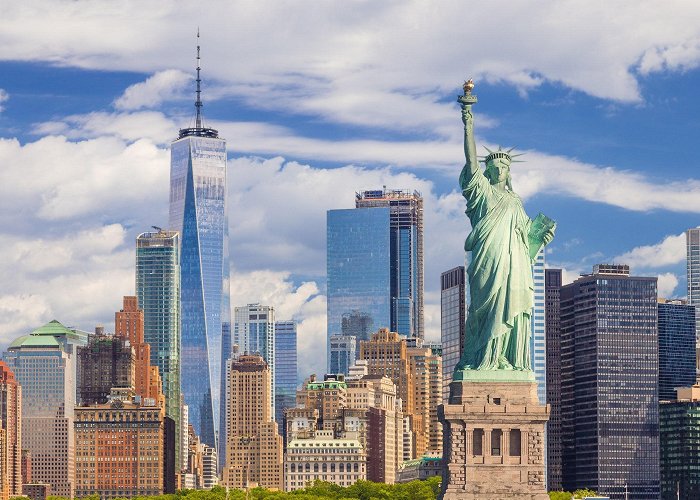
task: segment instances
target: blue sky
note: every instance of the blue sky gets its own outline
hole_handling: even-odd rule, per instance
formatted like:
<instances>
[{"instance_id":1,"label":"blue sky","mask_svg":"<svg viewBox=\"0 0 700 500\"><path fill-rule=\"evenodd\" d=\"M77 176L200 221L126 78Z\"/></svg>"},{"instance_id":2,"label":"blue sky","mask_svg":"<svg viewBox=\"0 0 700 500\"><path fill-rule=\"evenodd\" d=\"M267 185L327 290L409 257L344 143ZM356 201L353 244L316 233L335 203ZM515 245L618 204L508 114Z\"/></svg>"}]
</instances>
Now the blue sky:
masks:
<instances>
[{"instance_id":1,"label":"blue sky","mask_svg":"<svg viewBox=\"0 0 700 500\"><path fill-rule=\"evenodd\" d=\"M109 327L124 295L133 294L133 242L138 232L167 223L169 141L193 120L195 33L200 26L206 124L219 129L228 143L233 305L260 302L276 306L279 319L298 319L303 363L322 372L325 332L325 211L352 206L356 190L380 187L419 189L426 199L426 330L431 339L439 336L439 273L463 262L462 243L469 229L457 180L463 162L461 118L455 99L465 78L476 80L476 129L478 145L517 147L526 162L513 164L514 185L532 218L541 211L558 221L558 232L547 256L549 266L564 267L568 281L598 262L630 263L635 274L659 276L660 291L665 296L685 297L684 229L700 225L700 186L695 145L700 134L700 23L700 5L695 2L589 2L575 1L547 2L211 2L206 8L169 2L28 2L4 7L0 21L0 289L0 346L53 318L90 331L99 322Z\"/></svg>"}]
</instances>

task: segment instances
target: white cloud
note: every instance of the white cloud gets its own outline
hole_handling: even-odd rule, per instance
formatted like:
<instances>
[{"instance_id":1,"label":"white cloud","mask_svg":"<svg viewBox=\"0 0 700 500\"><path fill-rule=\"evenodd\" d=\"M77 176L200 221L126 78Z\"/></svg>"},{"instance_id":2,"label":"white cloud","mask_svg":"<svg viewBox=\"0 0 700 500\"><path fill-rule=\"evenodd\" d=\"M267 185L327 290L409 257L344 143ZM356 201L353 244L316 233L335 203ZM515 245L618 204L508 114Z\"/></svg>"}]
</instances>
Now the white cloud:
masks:
<instances>
[{"instance_id":1,"label":"white cloud","mask_svg":"<svg viewBox=\"0 0 700 500\"><path fill-rule=\"evenodd\" d=\"M4 108L3 103L7 101L9 98L9 94L4 89L0 88L0 112L4 111Z\"/></svg>"},{"instance_id":2,"label":"white cloud","mask_svg":"<svg viewBox=\"0 0 700 500\"><path fill-rule=\"evenodd\" d=\"M668 273L663 273L658 275L658 296L664 298L670 298L674 297L674 293L679 281L676 275L670 272Z\"/></svg>"},{"instance_id":3,"label":"white cloud","mask_svg":"<svg viewBox=\"0 0 700 500\"><path fill-rule=\"evenodd\" d=\"M182 96L186 85L192 80L192 76L180 70L172 69L159 71L143 82L137 83L128 87L120 97L115 100L114 105L117 110L138 110L144 108L152 108L157 106L163 102L173 98Z\"/></svg>"},{"instance_id":4,"label":"white cloud","mask_svg":"<svg viewBox=\"0 0 700 500\"><path fill-rule=\"evenodd\" d=\"M666 237L660 242L655 244L636 247L629 251L614 258L614 261L623 264L627 264L633 268L650 269L664 267L684 262L686 258L686 243L685 232L678 235L670 235Z\"/></svg>"}]
</instances>

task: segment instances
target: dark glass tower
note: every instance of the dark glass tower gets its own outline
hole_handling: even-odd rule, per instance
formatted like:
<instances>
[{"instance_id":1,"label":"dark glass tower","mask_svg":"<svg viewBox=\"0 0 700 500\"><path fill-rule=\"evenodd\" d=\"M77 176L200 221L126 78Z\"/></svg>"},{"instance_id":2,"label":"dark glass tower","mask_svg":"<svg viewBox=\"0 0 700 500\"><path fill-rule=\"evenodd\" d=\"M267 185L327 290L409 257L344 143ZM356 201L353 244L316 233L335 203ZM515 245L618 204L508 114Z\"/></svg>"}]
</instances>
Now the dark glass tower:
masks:
<instances>
[{"instance_id":1,"label":"dark glass tower","mask_svg":"<svg viewBox=\"0 0 700 500\"><path fill-rule=\"evenodd\" d=\"M660 299L658 305L659 362L659 399L668 401L676 399L676 388L692 386L696 380L695 334L696 330L695 306L689 305L682 301Z\"/></svg>"},{"instance_id":2,"label":"dark glass tower","mask_svg":"<svg viewBox=\"0 0 700 500\"><path fill-rule=\"evenodd\" d=\"M178 138L171 146L170 201L170 228L181 233L180 267L181 274L181 376L184 399L189 408L189 421L203 442L217 448L215 416L219 414L221 357L226 355L227 349L222 349L222 334L230 331L228 248L226 240L228 233L228 222L226 210L226 144L215 129L203 127L201 113L199 51L198 45L196 119L194 128L181 129Z\"/></svg>"},{"instance_id":3,"label":"dark glass tower","mask_svg":"<svg viewBox=\"0 0 700 500\"><path fill-rule=\"evenodd\" d=\"M446 401L449 396L449 384L451 383L454 369L461 357L464 346L466 313L466 293L465 266L459 266L441 274L441 332L443 375L443 400Z\"/></svg>"},{"instance_id":4,"label":"dark glass tower","mask_svg":"<svg viewBox=\"0 0 700 500\"><path fill-rule=\"evenodd\" d=\"M275 387L275 420L281 435L284 435L284 410L288 408L294 408L296 404L297 374L297 325L295 321L275 321L275 379L274 383Z\"/></svg>"},{"instance_id":5,"label":"dark glass tower","mask_svg":"<svg viewBox=\"0 0 700 500\"><path fill-rule=\"evenodd\" d=\"M620 265L597 265L592 274L583 276L561 289L561 337L562 407L563 489L571 491L585 486L614 499L657 500L660 494L659 452L658 349L657 318L657 277L629 277L629 267Z\"/></svg>"},{"instance_id":6,"label":"dark glass tower","mask_svg":"<svg viewBox=\"0 0 700 500\"><path fill-rule=\"evenodd\" d=\"M546 401L550 406L550 416L547 426L546 436L547 440L547 486L550 491L560 490L562 486L561 409L561 336L560 313L560 297L562 282L562 269L545 269L545 303L546 335Z\"/></svg>"}]
</instances>

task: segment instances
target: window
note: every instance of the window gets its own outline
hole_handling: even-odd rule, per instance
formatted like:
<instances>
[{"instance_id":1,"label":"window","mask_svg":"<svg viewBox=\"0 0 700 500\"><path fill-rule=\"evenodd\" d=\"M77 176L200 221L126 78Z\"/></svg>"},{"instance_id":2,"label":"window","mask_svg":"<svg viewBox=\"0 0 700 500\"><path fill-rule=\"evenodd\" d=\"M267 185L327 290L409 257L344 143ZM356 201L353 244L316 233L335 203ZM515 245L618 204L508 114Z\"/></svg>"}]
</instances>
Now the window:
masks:
<instances>
[{"instance_id":1,"label":"window","mask_svg":"<svg viewBox=\"0 0 700 500\"><path fill-rule=\"evenodd\" d=\"M521 431L518 429L511 429L510 432L510 453L509 451L510 456L521 456Z\"/></svg>"},{"instance_id":2,"label":"window","mask_svg":"<svg viewBox=\"0 0 700 500\"><path fill-rule=\"evenodd\" d=\"M484 433L483 429L477 428L472 432L473 438L472 447L474 456L483 456L483 439Z\"/></svg>"},{"instance_id":3,"label":"window","mask_svg":"<svg viewBox=\"0 0 700 500\"><path fill-rule=\"evenodd\" d=\"M501 456L501 451L502 429L494 429L491 433L491 456Z\"/></svg>"}]
</instances>

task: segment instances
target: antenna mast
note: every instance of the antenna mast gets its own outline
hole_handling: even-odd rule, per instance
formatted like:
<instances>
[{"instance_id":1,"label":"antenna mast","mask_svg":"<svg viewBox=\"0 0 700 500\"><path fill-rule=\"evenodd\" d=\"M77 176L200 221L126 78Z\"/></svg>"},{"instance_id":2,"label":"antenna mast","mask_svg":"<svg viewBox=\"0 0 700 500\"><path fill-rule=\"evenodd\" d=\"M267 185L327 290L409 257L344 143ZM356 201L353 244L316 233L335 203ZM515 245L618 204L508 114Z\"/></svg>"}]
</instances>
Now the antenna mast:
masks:
<instances>
[{"instance_id":1,"label":"antenna mast","mask_svg":"<svg viewBox=\"0 0 700 500\"><path fill-rule=\"evenodd\" d=\"M197 34L197 65L196 70L197 74L196 83L196 100L195 104L196 110L196 119L195 128L200 129L202 128L201 108L202 108L203 104L201 100L201 82L200 73L201 69L200 62L200 47L199 43L200 33L198 27Z\"/></svg>"}]
</instances>

